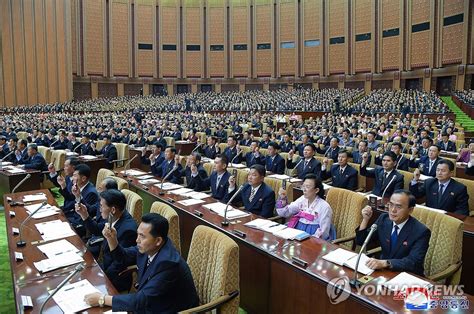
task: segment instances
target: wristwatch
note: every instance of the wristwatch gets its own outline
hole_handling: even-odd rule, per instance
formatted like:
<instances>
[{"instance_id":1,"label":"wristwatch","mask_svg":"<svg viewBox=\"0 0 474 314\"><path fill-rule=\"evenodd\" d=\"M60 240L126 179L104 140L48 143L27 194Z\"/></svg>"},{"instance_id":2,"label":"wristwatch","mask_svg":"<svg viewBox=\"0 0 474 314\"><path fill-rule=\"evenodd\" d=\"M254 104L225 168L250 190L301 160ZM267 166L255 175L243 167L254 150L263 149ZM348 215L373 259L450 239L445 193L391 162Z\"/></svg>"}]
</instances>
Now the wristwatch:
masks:
<instances>
[{"instance_id":1,"label":"wristwatch","mask_svg":"<svg viewBox=\"0 0 474 314\"><path fill-rule=\"evenodd\" d=\"M392 268L392 264L391 264L390 260L386 260L387 266L387 268L391 269Z\"/></svg>"},{"instance_id":2,"label":"wristwatch","mask_svg":"<svg viewBox=\"0 0 474 314\"><path fill-rule=\"evenodd\" d=\"M100 295L102 296L98 299L98 303L100 307L103 307L105 303L105 295Z\"/></svg>"}]
</instances>

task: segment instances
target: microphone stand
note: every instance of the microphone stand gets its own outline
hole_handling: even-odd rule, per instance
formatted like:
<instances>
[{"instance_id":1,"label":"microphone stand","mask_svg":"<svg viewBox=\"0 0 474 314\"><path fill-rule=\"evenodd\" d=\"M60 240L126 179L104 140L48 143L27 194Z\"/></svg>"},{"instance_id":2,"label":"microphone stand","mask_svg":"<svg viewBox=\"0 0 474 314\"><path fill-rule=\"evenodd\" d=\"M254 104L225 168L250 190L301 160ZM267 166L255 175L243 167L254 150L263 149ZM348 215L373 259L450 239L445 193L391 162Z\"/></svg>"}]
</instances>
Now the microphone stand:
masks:
<instances>
[{"instance_id":1,"label":"microphone stand","mask_svg":"<svg viewBox=\"0 0 474 314\"><path fill-rule=\"evenodd\" d=\"M26 181L31 177L31 174L27 174L12 190L11 194L15 193L18 188ZM10 202L10 206L15 206L20 205L20 202L12 201Z\"/></svg>"},{"instance_id":2,"label":"microphone stand","mask_svg":"<svg viewBox=\"0 0 474 314\"><path fill-rule=\"evenodd\" d=\"M384 200L384 196L388 188L395 179L396 177L396 176L395 174L387 185L382 194L381 205L378 207L384 209L385 207Z\"/></svg>"},{"instance_id":3,"label":"microphone stand","mask_svg":"<svg viewBox=\"0 0 474 314\"><path fill-rule=\"evenodd\" d=\"M163 179L161 183L160 189L162 190L159 193L159 195L163 195L166 193L163 190L163 186L164 182L172 173L178 169L178 165L175 165L169 173L168 171L168 173Z\"/></svg>"},{"instance_id":4,"label":"microphone stand","mask_svg":"<svg viewBox=\"0 0 474 314\"><path fill-rule=\"evenodd\" d=\"M39 313L42 314L44 310L45 305L60 289L70 281L73 277L84 269L84 265L80 264L79 265L75 267L74 271L63 280L56 288L46 299L41 306L40 311Z\"/></svg>"},{"instance_id":5,"label":"microphone stand","mask_svg":"<svg viewBox=\"0 0 474 314\"><path fill-rule=\"evenodd\" d=\"M224 221L221 222L222 227L223 226L228 226L229 224L229 220L228 222L227 216L228 208L230 204L234 199L241 191L243 189L244 185L241 185L240 187L227 203L225 208L224 215Z\"/></svg>"},{"instance_id":6,"label":"microphone stand","mask_svg":"<svg viewBox=\"0 0 474 314\"><path fill-rule=\"evenodd\" d=\"M136 155L126 163L124 167L124 171L123 176L126 177L127 177L127 169L133 160L137 158L138 156L138 154Z\"/></svg>"},{"instance_id":7,"label":"microphone stand","mask_svg":"<svg viewBox=\"0 0 474 314\"><path fill-rule=\"evenodd\" d=\"M352 287L358 287L362 284L361 283L358 279L357 272L361 256L365 250L367 245L369 242L373 234L377 229L377 225L373 224L366 239L363 244L357 258L354 273L354 278L349 282Z\"/></svg>"},{"instance_id":8,"label":"microphone stand","mask_svg":"<svg viewBox=\"0 0 474 314\"><path fill-rule=\"evenodd\" d=\"M16 242L17 247L22 247L26 246L26 242L22 240L22 230L26 222L35 214L46 205L47 205L47 202L43 202L39 207L30 214L27 217L21 224L19 230L19 241Z\"/></svg>"}]
</instances>

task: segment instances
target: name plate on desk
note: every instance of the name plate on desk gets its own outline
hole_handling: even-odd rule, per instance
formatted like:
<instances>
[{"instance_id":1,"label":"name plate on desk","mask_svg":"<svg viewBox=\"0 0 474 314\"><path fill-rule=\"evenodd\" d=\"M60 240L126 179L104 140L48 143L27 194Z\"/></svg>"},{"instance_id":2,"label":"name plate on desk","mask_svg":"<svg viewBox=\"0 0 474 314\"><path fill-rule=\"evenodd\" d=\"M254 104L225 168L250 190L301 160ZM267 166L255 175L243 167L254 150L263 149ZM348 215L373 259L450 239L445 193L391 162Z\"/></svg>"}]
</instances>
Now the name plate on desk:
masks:
<instances>
[{"instance_id":1,"label":"name plate on desk","mask_svg":"<svg viewBox=\"0 0 474 314\"><path fill-rule=\"evenodd\" d=\"M301 267L306 268L308 264L307 262L303 260L296 257L292 257L292 262L297 265Z\"/></svg>"},{"instance_id":2,"label":"name plate on desk","mask_svg":"<svg viewBox=\"0 0 474 314\"><path fill-rule=\"evenodd\" d=\"M18 235L19 233L19 229L14 227L12 227L12 234L14 235Z\"/></svg>"},{"instance_id":3,"label":"name plate on desk","mask_svg":"<svg viewBox=\"0 0 474 314\"><path fill-rule=\"evenodd\" d=\"M33 306L32 298L29 296L21 295L21 303L23 308L26 309L32 308Z\"/></svg>"}]
</instances>

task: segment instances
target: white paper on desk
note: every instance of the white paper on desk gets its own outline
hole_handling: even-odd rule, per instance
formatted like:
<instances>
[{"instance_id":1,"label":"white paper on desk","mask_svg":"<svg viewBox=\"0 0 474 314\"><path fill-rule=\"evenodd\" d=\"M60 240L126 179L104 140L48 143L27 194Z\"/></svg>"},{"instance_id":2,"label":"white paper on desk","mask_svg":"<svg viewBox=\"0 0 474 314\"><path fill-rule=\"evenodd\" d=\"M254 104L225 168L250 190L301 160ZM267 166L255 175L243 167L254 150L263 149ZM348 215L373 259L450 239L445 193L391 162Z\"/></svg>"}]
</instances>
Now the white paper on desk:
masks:
<instances>
[{"instance_id":1,"label":"white paper on desk","mask_svg":"<svg viewBox=\"0 0 474 314\"><path fill-rule=\"evenodd\" d=\"M163 190L170 190L182 188L182 186L180 185L169 182L164 182L166 183L160 184L162 183L153 185Z\"/></svg>"},{"instance_id":2,"label":"white paper on desk","mask_svg":"<svg viewBox=\"0 0 474 314\"><path fill-rule=\"evenodd\" d=\"M25 173L26 171L24 169L16 168L17 167L14 168L6 169L7 172L14 174L21 173Z\"/></svg>"},{"instance_id":3,"label":"white paper on desk","mask_svg":"<svg viewBox=\"0 0 474 314\"><path fill-rule=\"evenodd\" d=\"M128 314L128 312L114 312L111 310L104 312L104 314Z\"/></svg>"},{"instance_id":4,"label":"white paper on desk","mask_svg":"<svg viewBox=\"0 0 474 314\"><path fill-rule=\"evenodd\" d=\"M37 246L38 249L42 252L49 258L53 258L58 255L69 252L80 253L80 250L78 249L72 244L68 241L64 239L62 240L61 240L42 245Z\"/></svg>"},{"instance_id":5,"label":"white paper on desk","mask_svg":"<svg viewBox=\"0 0 474 314\"><path fill-rule=\"evenodd\" d=\"M75 152L66 152L66 156L78 156L79 154Z\"/></svg>"},{"instance_id":6,"label":"white paper on desk","mask_svg":"<svg viewBox=\"0 0 474 314\"><path fill-rule=\"evenodd\" d=\"M47 204L32 216L32 218L37 219L53 216L59 213L60 209L58 207L51 205ZM35 204L31 205L25 206L26 211L27 210L28 214L30 214L43 205L41 204Z\"/></svg>"},{"instance_id":7,"label":"white paper on desk","mask_svg":"<svg viewBox=\"0 0 474 314\"><path fill-rule=\"evenodd\" d=\"M160 183L160 181L156 179L152 178L153 179L148 179L140 180L137 182L143 185L147 185L152 184Z\"/></svg>"},{"instance_id":8,"label":"white paper on desk","mask_svg":"<svg viewBox=\"0 0 474 314\"><path fill-rule=\"evenodd\" d=\"M93 160L98 158L97 156L89 155L83 155L82 154L81 159L89 160Z\"/></svg>"},{"instance_id":9,"label":"white paper on desk","mask_svg":"<svg viewBox=\"0 0 474 314\"><path fill-rule=\"evenodd\" d=\"M274 234L284 230L288 228L286 225L277 223L272 223L274 224L270 224L260 227L259 229L265 232L268 232Z\"/></svg>"},{"instance_id":10,"label":"white paper on desk","mask_svg":"<svg viewBox=\"0 0 474 314\"><path fill-rule=\"evenodd\" d=\"M330 190L328 189L332 188L332 186L325 183L323 183L323 189L326 190Z\"/></svg>"},{"instance_id":11,"label":"white paper on desk","mask_svg":"<svg viewBox=\"0 0 474 314\"><path fill-rule=\"evenodd\" d=\"M48 272L57 269L79 263L84 261L81 255L74 252L66 252L64 253L55 255L51 258L46 259L33 263L38 270L42 273Z\"/></svg>"},{"instance_id":12,"label":"white paper on desk","mask_svg":"<svg viewBox=\"0 0 474 314\"><path fill-rule=\"evenodd\" d=\"M228 165L230 166L228 167L240 169L241 168L246 168L246 165L234 163L232 163Z\"/></svg>"},{"instance_id":13,"label":"white paper on desk","mask_svg":"<svg viewBox=\"0 0 474 314\"><path fill-rule=\"evenodd\" d=\"M223 203L217 202L218 203L207 204L202 206L218 214L219 216L224 217L225 213L225 209L227 205ZM227 218L229 219L233 219L245 217L250 215L250 214L240 210L236 209L229 205L227 212Z\"/></svg>"},{"instance_id":14,"label":"white paper on desk","mask_svg":"<svg viewBox=\"0 0 474 314\"><path fill-rule=\"evenodd\" d=\"M1 163L3 167L12 165L12 162L10 162L2 161Z\"/></svg>"},{"instance_id":15,"label":"white paper on desk","mask_svg":"<svg viewBox=\"0 0 474 314\"><path fill-rule=\"evenodd\" d=\"M273 232L273 235L289 240L292 240L305 233L307 232L300 230L292 228L287 227L281 230L277 230L276 232Z\"/></svg>"},{"instance_id":16,"label":"white paper on desk","mask_svg":"<svg viewBox=\"0 0 474 314\"><path fill-rule=\"evenodd\" d=\"M193 191L192 189L188 188L179 188L181 189L174 190L170 192L170 193L178 195L182 195Z\"/></svg>"},{"instance_id":17,"label":"white paper on desk","mask_svg":"<svg viewBox=\"0 0 474 314\"><path fill-rule=\"evenodd\" d=\"M145 175L135 177L140 180L145 180L150 179L155 177L152 175L147 174Z\"/></svg>"},{"instance_id":18,"label":"white paper on desk","mask_svg":"<svg viewBox=\"0 0 474 314\"><path fill-rule=\"evenodd\" d=\"M267 176L270 178L280 179L281 180L290 179L291 177L287 175L281 174L274 174Z\"/></svg>"},{"instance_id":19,"label":"white paper on desk","mask_svg":"<svg viewBox=\"0 0 474 314\"><path fill-rule=\"evenodd\" d=\"M357 253L340 248L337 249L323 256L322 258L326 260L341 266L343 266L344 262L357 255Z\"/></svg>"},{"instance_id":20,"label":"white paper on desk","mask_svg":"<svg viewBox=\"0 0 474 314\"><path fill-rule=\"evenodd\" d=\"M25 195L23 198L23 202L30 202L43 201L47 201L47 197L46 194L42 193L38 193L38 194Z\"/></svg>"},{"instance_id":21,"label":"white paper on desk","mask_svg":"<svg viewBox=\"0 0 474 314\"><path fill-rule=\"evenodd\" d=\"M200 200L211 197L211 196L205 193L201 192L196 192L194 191L181 195L187 197L191 197L191 198Z\"/></svg>"},{"instance_id":22,"label":"white paper on desk","mask_svg":"<svg viewBox=\"0 0 474 314\"><path fill-rule=\"evenodd\" d=\"M132 176L141 176L146 174L147 173L138 170L134 170L133 169L129 170L124 170L119 173L124 174L126 172L127 175Z\"/></svg>"},{"instance_id":23,"label":"white paper on desk","mask_svg":"<svg viewBox=\"0 0 474 314\"><path fill-rule=\"evenodd\" d=\"M83 279L83 280L67 285L60 289L52 298L61 309L65 313L75 313L83 311L87 309L92 307L84 301L84 297L88 294L97 292L101 292L91 284L87 279Z\"/></svg>"},{"instance_id":24,"label":"white paper on desk","mask_svg":"<svg viewBox=\"0 0 474 314\"><path fill-rule=\"evenodd\" d=\"M43 241L48 241L60 239L76 235L76 234L71 228L68 222L64 222L60 220L47 221L49 222L40 223L35 225L38 230L42 236Z\"/></svg>"},{"instance_id":25,"label":"white paper on desk","mask_svg":"<svg viewBox=\"0 0 474 314\"><path fill-rule=\"evenodd\" d=\"M301 182L304 180L297 178L292 178L288 181L291 183L294 183Z\"/></svg>"},{"instance_id":26,"label":"white paper on desk","mask_svg":"<svg viewBox=\"0 0 474 314\"><path fill-rule=\"evenodd\" d=\"M432 286L432 284L427 281L421 279L405 272L402 272L390 280L382 284L384 286L393 291L401 291L405 289L407 287L428 287L428 288Z\"/></svg>"},{"instance_id":27,"label":"white paper on desk","mask_svg":"<svg viewBox=\"0 0 474 314\"><path fill-rule=\"evenodd\" d=\"M199 204L204 203L205 203L205 201L197 199L186 199L188 200L183 200L177 202L185 206L190 206Z\"/></svg>"},{"instance_id":28,"label":"white paper on desk","mask_svg":"<svg viewBox=\"0 0 474 314\"><path fill-rule=\"evenodd\" d=\"M447 212L447 211L439 209L432 208L427 206L416 204L416 208L417 207L428 210L438 212L444 214L448 213Z\"/></svg>"},{"instance_id":29,"label":"white paper on desk","mask_svg":"<svg viewBox=\"0 0 474 314\"><path fill-rule=\"evenodd\" d=\"M359 263L358 268L358 272L364 274L364 275L368 275L372 274L374 270L371 269L366 266L366 262L370 259L366 254L362 254ZM345 261L343 265L355 270L356 263L357 259L357 253L356 255L346 261Z\"/></svg>"},{"instance_id":30,"label":"white paper on desk","mask_svg":"<svg viewBox=\"0 0 474 314\"><path fill-rule=\"evenodd\" d=\"M252 220L243 225L251 228L260 229L260 228L265 226L268 225L279 224L270 220L259 218Z\"/></svg>"},{"instance_id":31,"label":"white paper on desk","mask_svg":"<svg viewBox=\"0 0 474 314\"><path fill-rule=\"evenodd\" d=\"M205 157L204 157L200 160L203 162L212 162L215 160Z\"/></svg>"}]
</instances>

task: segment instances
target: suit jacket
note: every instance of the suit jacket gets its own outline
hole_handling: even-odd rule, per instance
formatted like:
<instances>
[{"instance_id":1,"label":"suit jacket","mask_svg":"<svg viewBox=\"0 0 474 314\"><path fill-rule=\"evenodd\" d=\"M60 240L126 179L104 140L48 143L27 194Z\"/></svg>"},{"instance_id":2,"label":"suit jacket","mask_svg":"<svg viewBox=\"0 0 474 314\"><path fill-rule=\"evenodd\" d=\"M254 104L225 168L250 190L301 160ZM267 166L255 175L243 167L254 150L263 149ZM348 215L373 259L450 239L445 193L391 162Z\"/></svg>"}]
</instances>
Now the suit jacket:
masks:
<instances>
[{"instance_id":1,"label":"suit jacket","mask_svg":"<svg viewBox=\"0 0 474 314\"><path fill-rule=\"evenodd\" d=\"M392 195L395 190L399 189L403 189L404 185L404 179L403 175L394 169L392 171L388 177L384 181L384 169L378 166L374 169L368 170L366 166L360 168L360 172L363 176L375 178L375 183L373 188L372 193L378 196L382 196L384 190L387 188L384 196L389 197ZM393 182L388 186L394 176L396 177Z\"/></svg>"},{"instance_id":2,"label":"suit jacket","mask_svg":"<svg viewBox=\"0 0 474 314\"><path fill-rule=\"evenodd\" d=\"M465 170L465 174L467 175L474 176L474 166L468 167L466 166Z\"/></svg>"},{"instance_id":3,"label":"suit jacket","mask_svg":"<svg viewBox=\"0 0 474 314\"><path fill-rule=\"evenodd\" d=\"M145 156L142 156L141 159L141 163L145 165L151 165L150 168L153 175L158 176L158 174L160 167L162 163L165 159L164 154L164 152L162 152L156 157L155 162L152 166L150 159Z\"/></svg>"},{"instance_id":4,"label":"suit jacket","mask_svg":"<svg viewBox=\"0 0 474 314\"><path fill-rule=\"evenodd\" d=\"M292 160L288 159L286 164L288 169L293 169L298 163L297 172L297 177L300 179L304 179L304 178L307 174L312 173L316 175L318 177L320 177L321 168L321 164L317 159L313 158L309 161L309 162L307 166L305 168L305 162L304 160L300 162L299 161L303 159L301 159L300 158L298 162L293 162Z\"/></svg>"},{"instance_id":5,"label":"suit jacket","mask_svg":"<svg viewBox=\"0 0 474 314\"><path fill-rule=\"evenodd\" d=\"M221 142L223 142L227 140L227 131L223 130L217 130L215 134L215 136L221 139Z\"/></svg>"},{"instance_id":6,"label":"suit jacket","mask_svg":"<svg viewBox=\"0 0 474 314\"><path fill-rule=\"evenodd\" d=\"M429 178L422 183L410 184L410 190L417 198L420 197L426 196L426 206L434 208L446 210L446 211L464 215L469 215L469 205L468 203L469 197L466 186L458 182L451 178L448 186L444 188L444 192L439 203L438 201L439 181L435 178Z\"/></svg>"},{"instance_id":7,"label":"suit jacket","mask_svg":"<svg viewBox=\"0 0 474 314\"><path fill-rule=\"evenodd\" d=\"M118 260L114 260L110 251L107 240L103 240L102 243L101 248L103 255L102 269L103 269L118 291L126 291L131 287L132 281L132 276L126 277L119 277L119 273L126 269L127 265ZM127 248L135 245L137 236L137 225L133 217L129 214L127 210L124 210L120 219L115 222L114 227L117 231L117 237L119 245L124 248ZM84 221L84 225L90 233L96 236L102 236L102 231L106 222L102 218L99 210L97 218L91 218L91 215Z\"/></svg>"},{"instance_id":8,"label":"suit jacket","mask_svg":"<svg viewBox=\"0 0 474 314\"><path fill-rule=\"evenodd\" d=\"M260 152L258 157L255 157L253 152L248 152L245 157L245 159L247 167L250 167L256 164L265 165L265 156L263 156Z\"/></svg>"},{"instance_id":9,"label":"suit jacket","mask_svg":"<svg viewBox=\"0 0 474 314\"><path fill-rule=\"evenodd\" d=\"M235 146L232 150L230 147L226 147L223 154L227 156L229 163L241 163L242 161L242 153L240 154L236 157L235 156L237 155L237 149ZM235 157L235 160L234 158Z\"/></svg>"},{"instance_id":10,"label":"suit jacket","mask_svg":"<svg viewBox=\"0 0 474 314\"><path fill-rule=\"evenodd\" d=\"M287 142L283 142L285 141L281 142L280 146L281 148L281 152L288 152L293 149L294 144L291 141Z\"/></svg>"},{"instance_id":11,"label":"suit jacket","mask_svg":"<svg viewBox=\"0 0 474 314\"><path fill-rule=\"evenodd\" d=\"M51 147L55 150L63 150L68 149L68 145L69 141L66 139L65 139L62 141L59 140Z\"/></svg>"},{"instance_id":12,"label":"suit jacket","mask_svg":"<svg viewBox=\"0 0 474 314\"><path fill-rule=\"evenodd\" d=\"M2 145L2 151L0 151L0 159L5 157L10 151L8 144L9 143L6 143Z\"/></svg>"},{"instance_id":13,"label":"suit jacket","mask_svg":"<svg viewBox=\"0 0 474 314\"><path fill-rule=\"evenodd\" d=\"M401 170L408 171L409 167L409 159L404 156L401 154L400 154L395 162L395 168ZM375 160L375 164L379 166L382 166L382 157L376 157Z\"/></svg>"},{"instance_id":14,"label":"suit jacket","mask_svg":"<svg viewBox=\"0 0 474 314\"><path fill-rule=\"evenodd\" d=\"M260 148L262 148L267 149L270 142L271 141L264 142L266 141L261 140L259 146L260 144Z\"/></svg>"},{"instance_id":15,"label":"suit jacket","mask_svg":"<svg viewBox=\"0 0 474 314\"><path fill-rule=\"evenodd\" d=\"M438 146L442 148L440 149L443 150L452 152L456 152L456 144L453 142L449 140L446 144L442 141L440 141L438 142Z\"/></svg>"},{"instance_id":16,"label":"suit jacket","mask_svg":"<svg viewBox=\"0 0 474 314\"><path fill-rule=\"evenodd\" d=\"M112 311L128 311L138 313L175 313L199 305L199 300L190 269L186 263L177 251L169 238L166 238L166 242L155 256L153 260L148 267L146 267L148 256L139 252L137 247L124 248L119 246L110 253L115 260L123 260L126 265L136 264L138 268L138 287L136 293L117 295L112 298Z\"/></svg>"},{"instance_id":17,"label":"suit jacket","mask_svg":"<svg viewBox=\"0 0 474 314\"><path fill-rule=\"evenodd\" d=\"M206 145L203 149L201 146L201 153L206 157L211 159L215 159L215 158L219 153L220 155L220 149L217 144L212 146Z\"/></svg>"},{"instance_id":18,"label":"suit jacket","mask_svg":"<svg viewBox=\"0 0 474 314\"><path fill-rule=\"evenodd\" d=\"M197 186L201 191L207 191L210 187L211 191L212 197L218 200L223 200L228 190L229 183L228 182L230 175L226 170L223 175L217 187L217 178L218 176L216 171L213 171L209 177L204 178L198 175L195 178Z\"/></svg>"},{"instance_id":19,"label":"suit jacket","mask_svg":"<svg viewBox=\"0 0 474 314\"><path fill-rule=\"evenodd\" d=\"M321 144L322 144L326 147L327 147L331 144L330 143L331 138L329 136L323 137L321 136L317 139L320 140L321 140Z\"/></svg>"},{"instance_id":20,"label":"suit jacket","mask_svg":"<svg viewBox=\"0 0 474 314\"><path fill-rule=\"evenodd\" d=\"M136 148L137 147L142 147L146 146L146 139L143 137L139 138L141 139L136 138L136 139L132 141L132 144L134 144Z\"/></svg>"},{"instance_id":21,"label":"suit jacket","mask_svg":"<svg viewBox=\"0 0 474 314\"><path fill-rule=\"evenodd\" d=\"M252 141L251 139L247 139L247 140L242 139L240 142L240 145L243 146L250 146L250 145Z\"/></svg>"},{"instance_id":22,"label":"suit jacket","mask_svg":"<svg viewBox=\"0 0 474 314\"><path fill-rule=\"evenodd\" d=\"M95 151L93 150L91 146L91 142L84 144L80 147L80 155L95 155Z\"/></svg>"},{"instance_id":23,"label":"suit jacket","mask_svg":"<svg viewBox=\"0 0 474 314\"><path fill-rule=\"evenodd\" d=\"M175 164L174 158L171 162L169 162L165 159L157 169L157 173L156 175L162 178L164 178L173 168ZM167 179L168 181L177 184L182 184L182 179L180 175L180 171L182 171L182 167L180 163L177 168Z\"/></svg>"},{"instance_id":24,"label":"suit jacket","mask_svg":"<svg viewBox=\"0 0 474 314\"><path fill-rule=\"evenodd\" d=\"M397 271L405 271L417 274L424 277L424 260L428 249L431 232L426 226L414 218L410 216L407 222L399 232L396 245L392 253L390 241L393 227L393 223L389 218L388 213L384 213L376 220L377 230L373 235L371 242L379 243L382 250L380 259L389 260L392 265L392 270ZM361 246L368 235L370 228L363 230L356 229L356 243Z\"/></svg>"},{"instance_id":25,"label":"suit jacket","mask_svg":"<svg viewBox=\"0 0 474 314\"><path fill-rule=\"evenodd\" d=\"M76 152L75 150L80 144L80 142L77 142L77 141L73 143L74 142L68 141L67 145L67 149L72 152ZM82 149L82 146L81 147Z\"/></svg>"},{"instance_id":26,"label":"suit jacket","mask_svg":"<svg viewBox=\"0 0 474 314\"><path fill-rule=\"evenodd\" d=\"M328 158L333 160L336 163L338 160L338 155L340 149L338 145L336 148L333 148L329 147L325 149L319 149L321 148L317 147L317 152L321 154L322 154Z\"/></svg>"},{"instance_id":27,"label":"suit jacket","mask_svg":"<svg viewBox=\"0 0 474 314\"><path fill-rule=\"evenodd\" d=\"M19 164L25 164L29 159L29 157L27 153L27 149L25 148L21 153L20 157L18 158L15 153L11 155L16 155L12 158L14 158L14 163Z\"/></svg>"},{"instance_id":28,"label":"suit jacket","mask_svg":"<svg viewBox=\"0 0 474 314\"><path fill-rule=\"evenodd\" d=\"M275 206L275 192L268 185L263 182L256 192L251 203L249 200L251 192L251 184L245 183L241 191L234 199L232 204L238 204L242 203L246 210L253 213L263 217L268 218L274 216L273 214ZM231 192L226 194L223 201L227 203L236 192L238 188L236 188Z\"/></svg>"},{"instance_id":29,"label":"suit jacket","mask_svg":"<svg viewBox=\"0 0 474 314\"><path fill-rule=\"evenodd\" d=\"M163 138L165 137L159 137L161 138L157 138L152 142L155 144L161 144L163 148L163 149L167 147L167 143L165 139Z\"/></svg>"},{"instance_id":30,"label":"suit jacket","mask_svg":"<svg viewBox=\"0 0 474 314\"><path fill-rule=\"evenodd\" d=\"M272 162L272 157L269 155L266 156L265 163L266 171L269 171L275 174L284 174L285 170L285 160L278 154L276 154Z\"/></svg>"},{"instance_id":31,"label":"suit jacket","mask_svg":"<svg viewBox=\"0 0 474 314\"><path fill-rule=\"evenodd\" d=\"M100 207L100 201L99 196L95 187L91 182L88 182L84 188L81 192L81 198L80 203L84 204L88 211L89 216L95 217ZM82 220L78 214L74 211L75 197L72 191L72 182L69 190L67 184L65 189L60 189L60 193L64 196L65 204L67 199L68 204L72 203L72 209L67 208L63 207L63 211L70 222L73 226L82 225Z\"/></svg>"},{"instance_id":32,"label":"suit jacket","mask_svg":"<svg viewBox=\"0 0 474 314\"><path fill-rule=\"evenodd\" d=\"M192 189L196 191L201 191L200 187L197 183L197 182L196 178L192 176L191 168L190 167L186 167L180 171L180 172L181 177L186 177L186 179L187 187ZM207 173L206 171L200 163L197 167L198 172L198 176L202 178L208 178Z\"/></svg>"},{"instance_id":33,"label":"suit jacket","mask_svg":"<svg viewBox=\"0 0 474 314\"><path fill-rule=\"evenodd\" d=\"M175 141L181 140L182 139L182 135L181 132L177 131L175 132L173 132L171 136L175 139Z\"/></svg>"},{"instance_id":34,"label":"suit jacket","mask_svg":"<svg viewBox=\"0 0 474 314\"><path fill-rule=\"evenodd\" d=\"M358 151L353 151L351 155L352 155L353 163L356 163L360 165L362 162L362 154ZM370 164L371 162L371 154L368 154L368 159L367 164Z\"/></svg>"},{"instance_id":35,"label":"suit jacket","mask_svg":"<svg viewBox=\"0 0 474 314\"><path fill-rule=\"evenodd\" d=\"M64 199L64 202L62 208L63 212L68 213L66 212L74 211L75 201L75 200L68 199ZM72 182L71 177L65 175L65 179L66 187L65 189L67 193L71 193L72 187ZM57 180L59 174L53 177L52 178L50 174L47 174L47 178L57 187L61 187L60 186ZM59 190L62 195L62 189L60 188Z\"/></svg>"},{"instance_id":36,"label":"suit jacket","mask_svg":"<svg viewBox=\"0 0 474 314\"><path fill-rule=\"evenodd\" d=\"M357 189L358 183L357 185L358 174L357 170L350 166L351 165L347 165L341 175L340 169L340 165L336 164L331 166L331 168L321 172L321 176L323 180L327 179L332 178L332 186L349 190L353 190Z\"/></svg>"},{"instance_id":37,"label":"suit jacket","mask_svg":"<svg viewBox=\"0 0 474 314\"><path fill-rule=\"evenodd\" d=\"M36 153L36 154L24 160L20 161L21 164L24 164L24 168L27 169L33 169L43 171L47 171L48 167L44 158L40 153Z\"/></svg>"},{"instance_id":38,"label":"suit jacket","mask_svg":"<svg viewBox=\"0 0 474 314\"><path fill-rule=\"evenodd\" d=\"M430 171L429 167L430 163L430 159L426 156L422 156L419 160L414 159L410 160L410 164L409 164L411 168L418 168L420 164L423 165L423 169L421 173L424 175L434 177L436 176L436 169L438 164L441 159L442 158L437 158L433 164Z\"/></svg>"},{"instance_id":39,"label":"suit jacket","mask_svg":"<svg viewBox=\"0 0 474 314\"><path fill-rule=\"evenodd\" d=\"M366 143L368 144L367 146L369 150L373 151L377 150L377 149L380 145L378 141L374 140L376 141L370 143Z\"/></svg>"},{"instance_id":40,"label":"suit jacket","mask_svg":"<svg viewBox=\"0 0 474 314\"><path fill-rule=\"evenodd\" d=\"M115 145L112 144L104 146L100 151L99 154L103 155L103 157L107 159L107 167L108 169L112 169L114 168L114 164L113 161L118 159L117 149L116 149Z\"/></svg>"}]
</instances>

